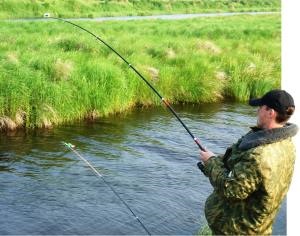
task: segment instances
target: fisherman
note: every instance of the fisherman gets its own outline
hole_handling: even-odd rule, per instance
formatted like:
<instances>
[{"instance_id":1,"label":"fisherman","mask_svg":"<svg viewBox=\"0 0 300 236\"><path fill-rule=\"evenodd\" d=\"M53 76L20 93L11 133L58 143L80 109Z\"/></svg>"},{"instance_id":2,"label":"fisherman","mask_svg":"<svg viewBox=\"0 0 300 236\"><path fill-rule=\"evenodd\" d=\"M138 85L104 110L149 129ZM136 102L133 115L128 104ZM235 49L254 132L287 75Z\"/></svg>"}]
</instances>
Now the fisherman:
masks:
<instances>
[{"instance_id":1,"label":"fisherman","mask_svg":"<svg viewBox=\"0 0 300 236\"><path fill-rule=\"evenodd\" d=\"M212 152L208 150L200 151L200 158L202 165L199 162L199 167L208 178L214 189L212 194L207 199L205 205L205 215L209 226L213 234L220 235L270 235L272 232L272 224L283 200L288 190L292 177L295 159L295 147L291 138L296 135L298 129L296 125L287 122L292 115L295 109L294 101L291 95L283 90L273 90L268 92L262 97L258 99L251 99L248 103L252 106L258 106L257 117L257 126L251 128L252 130L240 138L237 142L227 149L223 156L217 156Z\"/></svg>"}]
</instances>

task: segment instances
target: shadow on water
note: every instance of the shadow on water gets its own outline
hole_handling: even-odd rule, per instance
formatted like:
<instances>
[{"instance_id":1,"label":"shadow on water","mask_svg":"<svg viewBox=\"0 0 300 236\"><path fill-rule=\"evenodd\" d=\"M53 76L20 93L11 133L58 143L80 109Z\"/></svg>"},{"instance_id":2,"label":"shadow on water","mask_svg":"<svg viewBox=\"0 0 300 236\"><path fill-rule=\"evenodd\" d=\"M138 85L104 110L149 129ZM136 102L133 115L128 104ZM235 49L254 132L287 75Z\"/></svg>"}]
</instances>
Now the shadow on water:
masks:
<instances>
[{"instance_id":1,"label":"shadow on water","mask_svg":"<svg viewBox=\"0 0 300 236\"><path fill-rule=\"evenodd\" d=\"M1 193L0 204L2 215L0 219L0 234L133 234L145 234L143 230L131 214L105 184L72 153L63 147L62 141L71 142L84 157L88 159L131 207L152 234L195 234L205 222L203 209L205 201L212 189L208 181L197 168L198 149L189 135L173 116L164 108L142 108L126 113L100 119L92 123L78 123L55 128L51 130L30 132L18 132L12 135L0 135L0 157ZM217 153L223 153L225 149L247 131L249 126L255 124L255 111L244 104L228 104L180 105L174 107L194 135L199 137L203 144ZM285 201L274 226L274 234L286 234L286 203Z\"/></svg>"}]
</instances>

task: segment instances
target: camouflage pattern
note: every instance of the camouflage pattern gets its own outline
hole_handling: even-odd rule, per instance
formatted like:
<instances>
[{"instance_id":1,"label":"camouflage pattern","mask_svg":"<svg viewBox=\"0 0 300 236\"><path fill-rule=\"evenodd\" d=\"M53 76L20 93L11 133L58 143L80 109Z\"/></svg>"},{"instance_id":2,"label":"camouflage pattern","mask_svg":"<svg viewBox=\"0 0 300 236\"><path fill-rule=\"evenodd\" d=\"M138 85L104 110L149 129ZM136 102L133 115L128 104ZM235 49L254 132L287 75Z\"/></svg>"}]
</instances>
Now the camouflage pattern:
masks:
<instances>
[{"instance_id":1,"label":"camouflage pattern","mask_svg":"<svg viewBox=\"0 0 300 236\"><path fill-rule=\"evenodd\" d=\"M227 150L224 156L210 158L205 164L203 171L214 188L213 192L208 198L205 205L205 215L213 234L224 235L248 235L252 234L259 235L268 235L272 233L272 225L281 203L287 192L291 181L295 159L295 148L291 139L297 132L297 126L290 124L289 131L284 130L275 134L258 131L258 135L253 133L257 130L251 131L243 137L235 144ZM262 141L257 143L257 137ZM252 137L256 143L251 142Z\"/></svg>"}]
</instances>

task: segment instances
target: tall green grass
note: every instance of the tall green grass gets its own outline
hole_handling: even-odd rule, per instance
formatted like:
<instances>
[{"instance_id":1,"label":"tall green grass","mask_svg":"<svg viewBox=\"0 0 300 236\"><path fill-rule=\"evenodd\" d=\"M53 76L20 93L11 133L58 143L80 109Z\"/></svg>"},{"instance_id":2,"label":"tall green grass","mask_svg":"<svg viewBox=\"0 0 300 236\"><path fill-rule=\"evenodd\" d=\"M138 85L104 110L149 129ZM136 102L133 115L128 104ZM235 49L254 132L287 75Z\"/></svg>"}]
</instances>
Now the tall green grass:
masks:
<instances>
[{"instance_id":1,"label":"tall green grass","mask_svg":"<svg viewBox=\"0 0 300 236\"><path fill-rule=\"evenodd\" d=\"M174 21L101 22L79 22L79 24L91 30L110 44L123 55L172 103L185 102L199 103L218 102L228 98L238 101L245 101L250 97L260 95L272 88L279 87L281 74L280 39L281 27L280 14L270 16L238 16L222 18L199 19ZM47 127L80 119L89 119L124 111L138 105L157 105L161 102L156 96L133 71L114 54L103 45L98 43L87 34L68 24L53 22L0 22L0 128L29 127Z\"/></svg>"},{"instance_id":2,"label":"tall green grass","mask_svg":"<svg viewBox=\"0 0 300 236\"><path fill-rule=\"evenodd\" d=\"M207 12L241 11L280 11L281 5L281 0L195 0L66 0L62 1L48 0L0 0L0 18L6 18L41 17L46 11L60 17L92 17L105 16L128 15L144 15L161 14Z\"/></svg>"}]
</instances>

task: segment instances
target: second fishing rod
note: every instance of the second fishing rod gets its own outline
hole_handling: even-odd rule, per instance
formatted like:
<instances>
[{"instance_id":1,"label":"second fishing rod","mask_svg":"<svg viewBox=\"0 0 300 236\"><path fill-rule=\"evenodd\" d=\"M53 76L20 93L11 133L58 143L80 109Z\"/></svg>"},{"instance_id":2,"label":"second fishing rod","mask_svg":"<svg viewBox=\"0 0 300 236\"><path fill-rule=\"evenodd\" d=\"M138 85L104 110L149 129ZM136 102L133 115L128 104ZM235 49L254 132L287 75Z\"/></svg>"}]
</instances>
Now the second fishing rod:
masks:
<instances>
[{"instance_id":1,"label":"second fishing rod","mask_svg":"<svg viewBox=\"0 0 300 236\"><path fill-rule=\"evenodd\" d=\"M177 119L189 134L192 138L195 143L196 143L200 150L205 151L205 149L200 143L199 139L195 137L192 133L184 123L173 108L169 103L152 85L134 66L130 63L117 51L102 39L87 29L83 27L68 20L67 20L60 18L52 17L48 17L50 18L68 23L86 32L94 37L98 41L102 43L112 51L127 64L129 68L133 70L148 86L161 100L162 102ZM98 176L102 178L103 180L111 189L117 196L120 200L128 209L133 215L136 219L141 225L147 233L149 235L151 235L149 231L129 206L120 196L110 185L98 171L84 158L73 148L71 144L65 143L64 144L71 150L93 170L97 175ZM198 162L197 166L201 169L203 168L203 164L200 162Z\"/></svg>"},{"instance_id":2,"label":"second fishing rod","mask_svg":"<svg viewBox=\"0 0 300 236\"><path fill-rule=\"evenodd\" d=\"M68 20L60 18L54 17L47 17L49 18L65 22L66 23L70 24L86 32L94 37L98 41L102 43L112 51L123 61L127 64L129 68L133 70L138 76L138 77L142 79L153 92L160 98L162 102L177 119L185 129L199 148L200 150L205 151L205 149L201 144L199 139L195 137L176 112L166 99L160 94L144 76L116 50L106 42L98 36L93 33L89 30L83 27ZM198 163L198 167L201 168L201 163Z\"/></svg>"}]
</instances>

